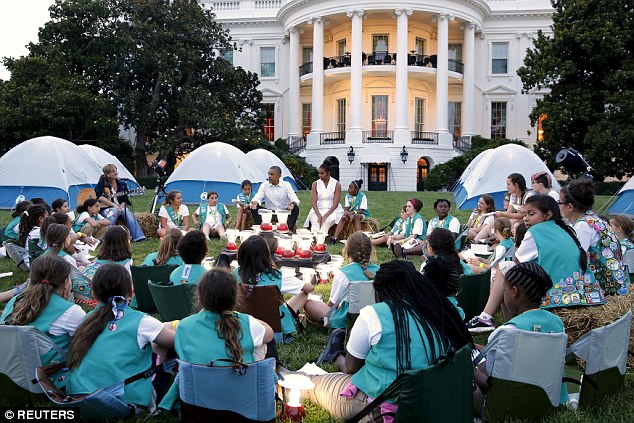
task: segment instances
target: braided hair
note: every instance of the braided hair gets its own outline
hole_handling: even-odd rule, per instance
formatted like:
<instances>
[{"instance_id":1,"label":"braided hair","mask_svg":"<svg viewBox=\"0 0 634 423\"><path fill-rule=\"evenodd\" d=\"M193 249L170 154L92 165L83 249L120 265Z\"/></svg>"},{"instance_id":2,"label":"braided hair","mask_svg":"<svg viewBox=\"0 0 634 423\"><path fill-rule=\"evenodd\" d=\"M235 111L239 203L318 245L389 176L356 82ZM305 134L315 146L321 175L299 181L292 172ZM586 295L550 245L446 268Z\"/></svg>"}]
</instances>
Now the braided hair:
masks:
<instances>
[{"instance_id":1,"label":"braided hair","mask_svg":"<svg viewBox=\"0 0 634 423\"><path fill-rule=\"evenodd\" d=\"M374 280L375 276L372 272L367 270L367 266L371 262L374 252L370 238L362 232L355 232L349 237L343 250L343 256L354 262L360 264L366 277L370 280Z\"/></svg>"},{"instance_id":2,"label":"braided hair","mask_svg":"<svg viewBox=\"0 0 634 423\"><path fill-rule=\"evenodd\" d=\"M445 352L453 348L457 350L468 344L472 344L472 339L466 327L453 306L446 297L435 288L429 278L416 270L411 262L399 260L394 260L383 264L377 272L373 284L378 302L385 302L391 311L394 322L396 341L395 357L397 375L411 368L412 360L410 321L416 329L420 337L428 340L428 346L424 347L427 358L430 363L436 363L440 357L435 351Z\"/></svg>"},{"instance_id":3,"label":"braided hair","mask_svg":"<svg viewBox=\"0 0 634 423\"><path fill-rule=\"evenodd\" d=\"M440 256L433 256L428 259L424 267L421 271L424 275L428 277L431 283L445 296L455 296L459 288L459 281L461 273L448 261L446 257Z\"/></svg>"},{"instance_id":4,"label":"braided hair","mask_svg":"<svg viewBox=\"0 0 634 423\"><path fill-rule=\"evenodd\" d=\"M526 200L525 205L530 204L536 208L541 212L545 214L549 211L552 213L552 220L572 238L579 250L580 257L579 258L580 267L584 273L587 269L588 261L588 257L586 252L581 245L573 228L565 224L562 217L557 203L553 198L548 195L536 194Z\"/></svg>"},{"instance_id":5,"label":"braided hair","mask_svg":"<svg viewBox=\"0 0 634 423\"><path fill-rule=\"evenodd\" d=\"M538 264L531 262L526 262L515 265L506 272L505 279L510 286L517 286L525 295L527 300L536 306L540 305L543 297L553 285L552 279L544 269Z\"/></svg>"}]
</instances>

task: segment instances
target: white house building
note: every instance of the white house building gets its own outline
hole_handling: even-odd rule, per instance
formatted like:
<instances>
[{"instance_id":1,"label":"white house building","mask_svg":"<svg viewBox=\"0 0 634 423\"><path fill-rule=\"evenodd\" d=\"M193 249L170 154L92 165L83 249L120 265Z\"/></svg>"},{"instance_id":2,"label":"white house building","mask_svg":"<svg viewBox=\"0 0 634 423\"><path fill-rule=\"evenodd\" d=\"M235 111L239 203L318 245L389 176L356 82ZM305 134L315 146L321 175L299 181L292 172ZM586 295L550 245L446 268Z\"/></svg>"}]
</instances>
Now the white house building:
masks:
<instances>
[{"instance_id":1,"label":"white house building","mask_svg":"<svg viewBox=\"0 0 634 423\"><path fill-rule=\"evenodd\" d=\"M553 11L549 0L278 0L216 0L199 2L215 12L218 21L228 28L239 49L223 53L233 64L259 74L266 111L265 134L271 139L284 138L316 167L326 159L339 164L337 175L345 186L353 179L364 179L368 190L422 190L428 170L469 148L471 135L517 139L530 143L536 141L539 130L530 124L529 114L541 92L521 93L522 85L517 72L539 28L549 33Z\"/></svg>"}]
</instances>

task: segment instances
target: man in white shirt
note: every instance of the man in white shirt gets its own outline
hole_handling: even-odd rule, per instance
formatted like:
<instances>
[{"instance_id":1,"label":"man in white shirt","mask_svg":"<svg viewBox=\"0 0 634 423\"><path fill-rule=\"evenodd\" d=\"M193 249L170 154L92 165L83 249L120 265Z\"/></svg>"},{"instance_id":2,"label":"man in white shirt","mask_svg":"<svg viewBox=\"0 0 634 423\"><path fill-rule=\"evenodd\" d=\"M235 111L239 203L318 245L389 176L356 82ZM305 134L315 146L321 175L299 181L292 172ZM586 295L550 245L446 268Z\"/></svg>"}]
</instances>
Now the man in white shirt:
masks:
<instances>
[{"instance_id":1,"label":"man in white shirt","mask_svg":"<svg viewBox=\"0 0 634 423\"><path fill-rule=\"evenodd\" d=\"M257 209L262 208L261 204L266 202L266 208L270 210L290 210L291 212L287 221L288 227L292 232L299 214L299 199L288 182L281 180L281 169L277 166L272 166L268 172L268 182L266 181L261 184L258 191L252 199L251 206L253 218L256 224L261 224L261 219Z\"/></svg>"}]
</instances>

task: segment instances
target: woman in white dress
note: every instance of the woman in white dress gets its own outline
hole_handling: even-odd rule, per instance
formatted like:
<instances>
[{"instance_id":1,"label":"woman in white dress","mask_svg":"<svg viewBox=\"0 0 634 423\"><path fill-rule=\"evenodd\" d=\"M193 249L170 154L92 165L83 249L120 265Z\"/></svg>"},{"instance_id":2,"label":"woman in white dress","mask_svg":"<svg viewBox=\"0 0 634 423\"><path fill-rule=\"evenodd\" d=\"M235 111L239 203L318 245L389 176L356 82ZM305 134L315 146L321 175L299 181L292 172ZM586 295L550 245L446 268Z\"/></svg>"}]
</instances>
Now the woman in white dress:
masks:
<instances>
[{"instance_id":1,"label":"woman in white dress","mask_svg":"<svg viewBox=\"0 0 634 423\"><path fill-rule=\"evenodd\" d=\"M317 231L327 233L332 226L338 224L343 215L344 211L340 203L341 195L341 185L337 180L331 177L331 170L329 165L323 163L318 170L319 179L312 184L311 193L311 199L312 207L304 224L306 228L310 222L312 231Z\"/></svg>"}]
</instances>

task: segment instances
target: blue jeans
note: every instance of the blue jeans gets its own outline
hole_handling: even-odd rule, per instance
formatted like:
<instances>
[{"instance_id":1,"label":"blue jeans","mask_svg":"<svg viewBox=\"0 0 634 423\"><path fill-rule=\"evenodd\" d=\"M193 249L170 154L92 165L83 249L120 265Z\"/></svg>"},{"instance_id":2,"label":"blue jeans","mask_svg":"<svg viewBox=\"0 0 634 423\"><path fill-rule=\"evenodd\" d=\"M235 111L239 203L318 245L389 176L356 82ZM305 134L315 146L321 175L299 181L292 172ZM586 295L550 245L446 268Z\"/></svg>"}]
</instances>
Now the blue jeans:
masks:
<instances>
[{"instance_id":1,"label":"blue jeans","mask_svg":"<svg viewBox=\"0 0 634 423\"><path fill-rule=\"evenodd\" d=\"M145 236L134 216L133 212L125 207L122 213L126 227L129 229L132 241L139 241L145 239ZM107 219L114 225L120 214L118 208L114 207L109 207L100 211L100 214Z\"/></svg>"}]
</instances>

